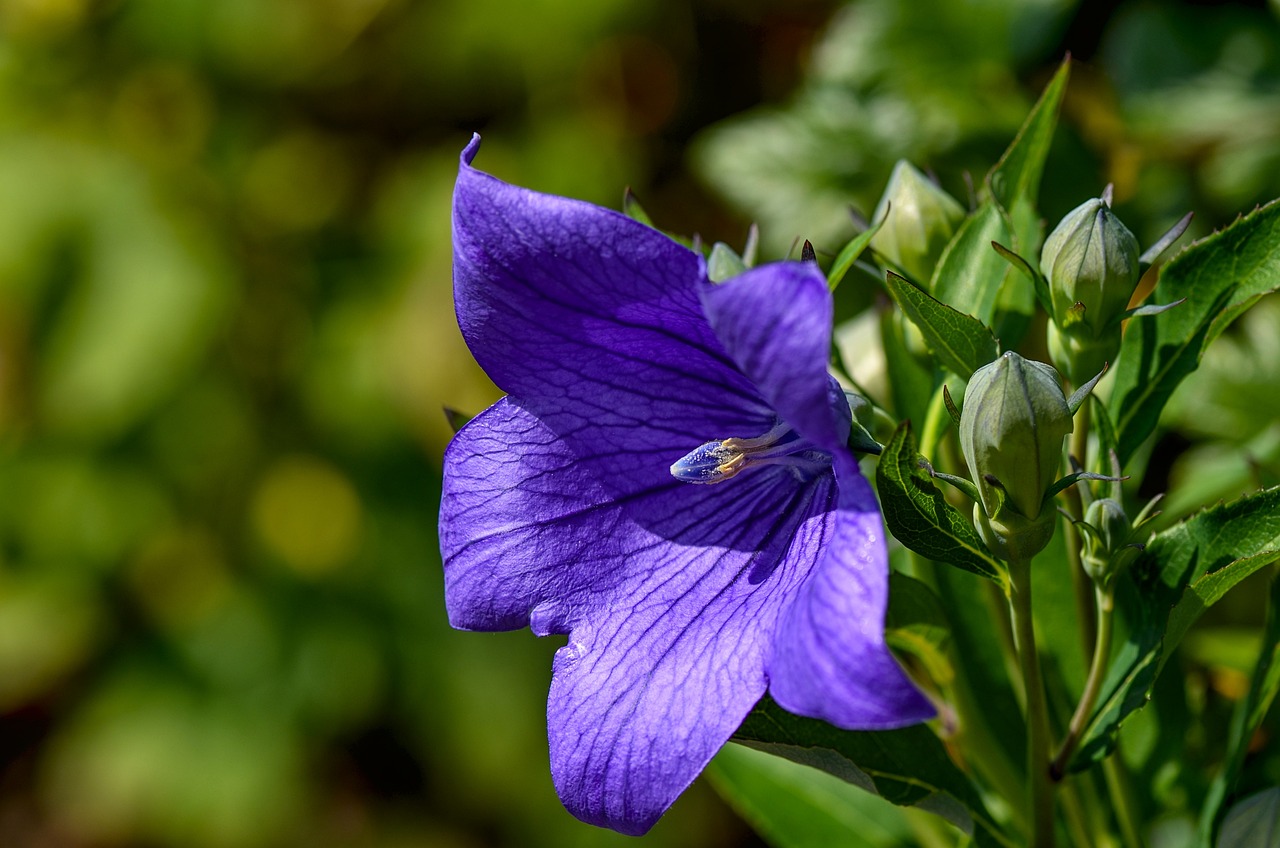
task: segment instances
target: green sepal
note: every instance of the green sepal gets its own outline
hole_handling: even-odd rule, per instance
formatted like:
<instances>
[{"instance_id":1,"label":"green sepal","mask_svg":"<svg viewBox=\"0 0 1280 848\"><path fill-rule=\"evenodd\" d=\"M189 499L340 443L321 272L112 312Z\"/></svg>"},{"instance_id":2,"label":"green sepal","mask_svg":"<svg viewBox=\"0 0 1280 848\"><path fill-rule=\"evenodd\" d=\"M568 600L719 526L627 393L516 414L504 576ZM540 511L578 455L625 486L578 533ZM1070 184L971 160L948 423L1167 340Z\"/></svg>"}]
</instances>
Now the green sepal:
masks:
<instances>
[{"instance_id":1,"label":"green sepal","mask_svg":"<svg viewBox=\"0 0 1280 848\"><path fill-rule=\"evenodd\" d=\"M1059 326L1064 332L1072 327L1085 321L1086 306L1082 303L1078 301L1066 310L1061 319Z\"/></svg>"},{"instance_id":2,"label":"green sepal","mask_svg":"<svg viewBox=\"0 0 1280 848\"><path fill-rule=\"evenodd\" d=\"M1014 268L1030 279L1033 285L1037 301L1046 313L1052 314L1052 301L1047 279L1023 257L1012 250L993 240L990 246Z\"/></svg>"},{"instance_id":3,"label":"green sepal","mask_svg":"<svg viewBox=\"0 0 1280 848\"><path fill-rule=\"evenodd\" d=\"M739 276L747 271L748 267L741 257L730 247L722 242L715 242L712 247L707 263L707 277L713 282L721 282Z\"/></svg>"},{"instance_id":4,"label":"green sepal","mask_svg":"<svg viewBox=\"0 0 1280 848\"><path fill-rule=\"evenodd\" d=\"M641 205L629 186L624 190L623 205L623 211L626 216L638 222L650 227L655 227L651 218Z\"/></svg>"},{"instance_id":5,"label":"green sepal","mask_svg":"<svg viewBox=\"0 0 1280 848\"><path fill-rule=\"evenodd\" d=\"M1067 404L1070 411L1073 416L1077 413L1079 409L1090 395L1093 389L1108 370L1108 366L1104 365L1103 369L1096 375L1086 383L1078 388L1067 400Z\"/></svg>"},{"instance_id":6,"label":"green sepal","mask_svg":"<svg viewBox=\"0 0 1280 848\"><path fill-rule=\"evenodd\" d=\"M942 387L943 399L944 405L954 424L958 427L962 417L962 412L955 402L949 390L949 387L944 383Z\"/></svg>"},{"instance_id":7,"label":"green sepal","mask_svg":"<svg viewBox=\"0 0 1280 848\"><path fill-rule=\"evenodd\" d=\"M759 242L759 228L757 224L753 223L749 227L747 236L741 256L744 265L749 269L754 267L757 262Z\"/></svg>"},{"instance_id":8,"label":"green sepal","mask_svg":"<svg viewBox=\"0 0 1280 848\"><path fill-rule=\"evenodd\" d=\"M1161 314L1186 302L1186 297L1167 304L1145 304L1122 312L1113 320L1112 324L1117 325L1121 322L1132 318L1149 317Z\"/></svg>"},{"instance_id":9,"label":"green sepal","mask_svg":"<svg viewBox=\"0 0 1280 848\"><path fill-rule=\"evenodd\" d=\"M992 497L994 504L991 510L987 515L991 520L1000 520L1007 510L1022 515L1018 510L1010 505L1007 491L1003 483L994 474L987 474L982 478L991 488ZM977 505L985 511L986 505L979 499Z\"/></svg>"},{"instance_id":10,"label":"green sepal","mask_svg":"<svg viewBox=\"0 0 1280 848\"><path fill-rule=\"evenodd\" d=\"M1083 480L1117 482L1129 478L1117 477L1086 471L1078 471L1067 475L1055 482L1046 492L1043 504L1046 505L1051 502L1054 497L1071 486Z\"/></svg>"},{"instance_id":11,"label":"green sepal","mask_svg":"<svg viewBox=\"0 0 1280 848\"><path fill-rule=\"evenodd\" d=\"M474 417L461 412L445 405L442 410L448 424L455 435Z\"/></svg>"},{"instance_id":12,"label":"green sepal","mask_svg":"<svg viewBox=\"0 0 1280 848\"><path fill-rule=\"evenodd\" d=\"M1139 257L1139 268L1144 272L1159 259L1162 254L1179 238L1184 234L1194 216L1194 212L1189 212L1173 226Z\"/></svg>"},{"instance_id":13,"label":"green sepal","mask_svg":"<svg viewBox=\"0 0 1280 848\"><path fill-rule=\"evenodd\" d=\"M941 480L951 485L975 502L980 501L980 495L978 490L971 480L959 476L936 471L926 459L921 458L919 464L935 479Z\"/></svg>"}]
</instances>

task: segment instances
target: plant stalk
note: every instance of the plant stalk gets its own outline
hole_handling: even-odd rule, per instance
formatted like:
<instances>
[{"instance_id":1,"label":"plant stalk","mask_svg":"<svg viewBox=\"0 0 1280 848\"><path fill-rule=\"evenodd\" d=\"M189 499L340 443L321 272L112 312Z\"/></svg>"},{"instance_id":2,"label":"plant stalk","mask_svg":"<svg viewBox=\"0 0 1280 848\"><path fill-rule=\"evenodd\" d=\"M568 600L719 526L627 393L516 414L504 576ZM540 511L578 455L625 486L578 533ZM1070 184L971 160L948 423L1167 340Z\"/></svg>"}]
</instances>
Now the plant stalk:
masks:
<instances>
[{"instance_id":1,"label":"plant stalk","mask_svg":"<svg viewBox=\"0 0 1280 848\"><path fill-rule=\"evenodd\" d=\"M1064 777L1071 758L1080 742L1087 723L1097 702L1108 666L1111 649L1114 613L1114 588L1111 584L1105 588L1095 585L1095 593L1098 615L1098 624L1092 659L1084 690L1068 727L1068 732L1050 766L1050 777L1055 783Z\"/></svg>"},{"instance_id":2,"label":"plant stalk","mask_svg":"<svg viewBox=\"0 0 1280 848\"><path fill-rule=\"evenodd\" d=\"M1074 590L1080 633L1082 654L1086 663L1093 663L1093 650L1097 641L1097 610L1090 592L1091 582L1084 570L1081 561L1082 540L1079 531L1071 521L1065 521L1064 527L1068 566ZM1088 440L1091 423L1092 403L1087 400L1077 414L1069 446L1069 455L1076 458L1083 469L1088 470ZM1066 493L1071 513L1077 518L1084 518L1084 505L1079 488L1083 483L1069 488Z\"/></svg>"},{"instance_id":3,"label":"plant stalk","mask_svg":"<svg viewBox=\"0 0 1280 848\"><path fill-rule=\"evenodd\" d=\"M1029 785L1027 794L1028 820L1032 823L1029 848L1052 848L1054 841L1053 801L1049 776L1050 739L1046 699L1035 640L1032 608L1030 558L1016 557L1010 561L1011 592L1010 603L1015 638L1025 693L1028 767L1027 772Z\"/></svg>"}]
</instances>

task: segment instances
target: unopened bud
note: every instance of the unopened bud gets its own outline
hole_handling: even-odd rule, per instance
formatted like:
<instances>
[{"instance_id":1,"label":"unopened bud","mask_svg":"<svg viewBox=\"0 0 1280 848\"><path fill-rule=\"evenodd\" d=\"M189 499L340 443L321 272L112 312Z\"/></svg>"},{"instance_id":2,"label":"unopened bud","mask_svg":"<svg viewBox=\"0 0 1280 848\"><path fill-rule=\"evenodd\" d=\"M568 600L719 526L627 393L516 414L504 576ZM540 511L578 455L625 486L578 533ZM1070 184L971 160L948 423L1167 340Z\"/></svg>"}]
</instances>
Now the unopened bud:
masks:
<instances>
[{"instance_id":1,"label":"unopened bud","mask_svg":"<svg viewBox=\"0 0 1280 848\"><path fill-rule=\"evenodd\" d=\"M1135 237L1112 212L1106 199L1094 197L1068 213L1046 240L1041 256L1041 271L1048 280L1053 310L1053 323L1050 329L1050 349L1053 360L1073 382L1079 382L1100 371L1105 363L1114 360L1120 345L1120 318L1126 309L1140 279L1139 246Z\"/></svg>"},{"instance_id":2,"label":"unopened bud","mask_svg":"<svg viewBox=\"0 0 1280 848\"><path fill-rule=\"evenodd\" d=\"M965 216L965 209L945 191L905 160L900 160L895 166L885 190L873 214L873 220L879 221L888 213L888 219L870 242L872 248L897 265L918 283L928 284L935 266Z\"/></svg>"},{"instance_id":3,"label":"unopened bud","mask_svg":"<svg viewBox=\"0 0 1280 848\"><path fill-rule=\"evenodd\" d=\"M1081 564L1090 577L1101 583L1107 582L1137 557L1141 551L1141 546L1132 543L1137 530L1119 502L1109 497L1092 502L1086 511L1084 522L1089 527L1082 535L1082 547Z\"/></svg>"},{"instance_id":4,"label":"unopened bud","mask_svg":"<svg viewBox=\"0 0 1280 848\"><path fill-rule=\"evenodd\" d=\"M974 511L981 534L993 552L1005 559L1030 556L1042 549L1053 535L1054 511L1041 508L1055 480L1065 436L1073 430L1072 416L1055 369L1009 352L976 371L968 383L959 428L960 445L981 500Z\"/></svg>"}]
</instances>

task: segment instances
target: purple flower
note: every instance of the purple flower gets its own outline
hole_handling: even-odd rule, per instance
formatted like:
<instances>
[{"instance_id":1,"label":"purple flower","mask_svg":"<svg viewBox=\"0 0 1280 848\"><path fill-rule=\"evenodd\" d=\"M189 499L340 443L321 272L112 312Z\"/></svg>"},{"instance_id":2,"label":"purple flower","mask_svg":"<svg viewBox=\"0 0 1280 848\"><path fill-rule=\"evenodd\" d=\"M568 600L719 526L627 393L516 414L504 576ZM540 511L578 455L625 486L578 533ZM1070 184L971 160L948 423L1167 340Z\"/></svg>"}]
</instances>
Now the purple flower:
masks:
<instances>
[{"instance_id":1,"label":"purple flower","mask_svg":"<svg viewBox=\"0 0 1280 848\"><path fill-rule=\"evenodd\" d=\"M849 408L827 371L833 305L823 277L813 264L782 263L761 267L723 284L708 283L701 258L650 227L596 206L513 187L471 167L479 137L464 150L454 198L454 275L458 321L476 359L507 396L463 427L446 452L440 530L450 623L468 630L532 629L536 634L568 634L556 655L548 705L551 769L558 793L572 814L631 835L644 833L695 778L767 690L786 709L852 729L886 729L925 720L933 710L900 669L883 643L887 566L884 532L873 494L847 446Z\"/></svg>"}]
</instances>

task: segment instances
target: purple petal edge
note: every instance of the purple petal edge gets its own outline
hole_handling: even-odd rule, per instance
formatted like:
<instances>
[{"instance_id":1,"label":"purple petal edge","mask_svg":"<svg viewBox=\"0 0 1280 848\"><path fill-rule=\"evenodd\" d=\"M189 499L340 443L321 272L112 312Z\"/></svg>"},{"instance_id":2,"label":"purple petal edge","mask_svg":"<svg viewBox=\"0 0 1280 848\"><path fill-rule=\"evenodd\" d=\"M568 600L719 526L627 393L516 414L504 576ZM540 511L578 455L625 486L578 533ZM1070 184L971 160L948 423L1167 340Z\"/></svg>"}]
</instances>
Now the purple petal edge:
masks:
<instances>
[{"instance_id":1,"label":"purple petal edge","mask_svg":"<svg viewBox=\"0 0 1280 848\"><path fill-rule=\"evenodd\" d=\"M824 720L840 728L855 730L891 729L923 721L935 715L933 707L902 670L884 643L884 622L888 599L888 567L884 528L869 482L862 476L851 453L843 449L834 456L839 498L833 535L803 586L795 595L779 622L773 655L769 664L770 694L787 711Z\"/></svg>"},{"instance_id":2,"label":"purple petal edge","mask_svg":"<svg viewBox=\"0 0 1280 848\"><path fill-rule=\"evenodd\" d=\"M848 435L847 407L841 397L834 397L828 371L834 305L824 277L813 263L779 262L753 269L724 283L702 283L699 293L710 324L726 350L772 408L803 436L829 452L843 445Z\"/></svg>"}]
</instances>

